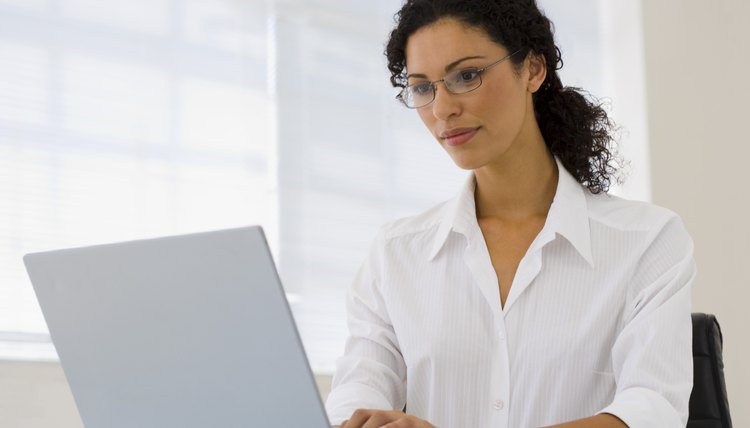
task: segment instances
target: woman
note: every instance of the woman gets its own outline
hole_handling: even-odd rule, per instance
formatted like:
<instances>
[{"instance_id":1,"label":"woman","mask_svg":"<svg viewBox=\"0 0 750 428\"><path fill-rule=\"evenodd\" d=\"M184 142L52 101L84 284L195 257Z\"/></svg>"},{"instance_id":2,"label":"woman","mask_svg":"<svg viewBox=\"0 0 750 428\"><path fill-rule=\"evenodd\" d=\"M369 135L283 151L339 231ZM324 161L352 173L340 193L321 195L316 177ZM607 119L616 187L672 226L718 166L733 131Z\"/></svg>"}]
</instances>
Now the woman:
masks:
<instances>
[{"instance_id":1,"label":"woman","mask_svg":"<svg viewBox=\"0 0 750 428\"><path fill-rule=\"evenodd\" d=\"M556 72L562 64L549 22L532 0L408 0L400 11L386 50L393 85L402 88L399 99L416 111L433 136L458 166L474 173L458 197L415 217L397 221L382 228L350 291L348 301L350 335L326 406L332 422L346 428L373 427L533 427L557 425L571 427L662 427L685 426L692 381L690 286L694 273L692 242L678 217L670 211L644 203L626 201L606 194L614 172L612 127L605 112L574 89L563 87Z\"/></svg>"}]
</instances>

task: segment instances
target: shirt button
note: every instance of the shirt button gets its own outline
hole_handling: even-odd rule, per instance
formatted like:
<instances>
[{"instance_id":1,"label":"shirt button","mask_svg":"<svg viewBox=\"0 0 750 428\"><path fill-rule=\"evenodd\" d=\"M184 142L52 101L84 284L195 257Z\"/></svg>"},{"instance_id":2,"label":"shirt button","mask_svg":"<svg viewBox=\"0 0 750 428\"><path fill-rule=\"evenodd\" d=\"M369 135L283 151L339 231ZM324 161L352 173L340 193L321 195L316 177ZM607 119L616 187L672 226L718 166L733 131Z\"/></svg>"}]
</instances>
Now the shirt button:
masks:
<instances>
[{"instance_id":1,"label":"shirt button","mask_svg":"<svg viewBox=\"0 0 750 428\"><path fill-rule=\"evenodd\" d=\"M501 400L496 400L493 405L494 409L498 411L502 410L504 407L504 402Z\"/></svg>"}]
</instances>

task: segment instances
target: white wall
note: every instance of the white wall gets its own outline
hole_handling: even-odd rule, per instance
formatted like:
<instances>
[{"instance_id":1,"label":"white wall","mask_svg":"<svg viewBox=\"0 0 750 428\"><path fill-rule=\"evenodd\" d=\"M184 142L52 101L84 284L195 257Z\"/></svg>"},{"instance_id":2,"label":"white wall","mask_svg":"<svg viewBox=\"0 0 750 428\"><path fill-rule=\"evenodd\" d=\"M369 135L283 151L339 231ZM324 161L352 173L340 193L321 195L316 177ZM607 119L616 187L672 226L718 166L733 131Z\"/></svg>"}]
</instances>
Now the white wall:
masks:
<instances>
[{"instance_id":1,"label":"white wall","mask_svg":"<svg viewBox=\"0 0 750 428\"><path fill-rule=\"evenodd\" d=\"M0 426L7 428L84 428L66 379L58 362L25 362L0 360ZM330 389L331 377L323 375L315 377L321 397L325 400Z\"/></svg>"},{"instance_id":2,"label":"white wall","mask_svg":"<svg viewBox=\"0 0 750 428\"><path fill-rule=\"evenodd\" d=\"M750 139L748 135L750 84L747 74L750 67L750 26L746 23L750 12L750 3L745 0L660 0L643 2L647 77L649 136L651 145L652 193L654 202L672 209L681 215L695 241L698 273L694 286L693 299L694 310L717 314L725 339L724 358L731 412L735 426L750 426L750 408L743 405L750 387L750 335L746 332L750 322L748 306L750 299L750 228L747 221L750 210L750 191L748 187L748 164L750 160Z\"/></svg>"},{"instance_id":3,"label":"white wall","mask_svg":"<svg viewBox=\"0 0 750 428\"><path fill-rule=\"evenodd\" d=\"M67 428L83 428L80 418L67 382L59 363L0 361L0 423L3 427L14 428L46 428L50 427Z\"/></svg>"}]
</instances>

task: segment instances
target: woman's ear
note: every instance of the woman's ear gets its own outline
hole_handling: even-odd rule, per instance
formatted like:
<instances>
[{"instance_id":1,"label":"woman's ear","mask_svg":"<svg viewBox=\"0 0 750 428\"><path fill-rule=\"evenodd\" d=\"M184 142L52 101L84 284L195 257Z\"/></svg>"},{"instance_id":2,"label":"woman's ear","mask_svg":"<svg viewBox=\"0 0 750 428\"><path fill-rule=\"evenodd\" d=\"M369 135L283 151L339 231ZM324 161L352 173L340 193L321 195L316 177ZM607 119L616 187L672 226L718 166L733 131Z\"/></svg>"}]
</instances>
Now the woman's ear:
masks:
<instances>
[{"instance_id":1,"label":"woman's ear","mask_svg":"<svg viewBox=\"0 0 750 428\"><path fill-rule=\"evenodd\" d=\"M543 55L536 55L532 53L527 59L527 65L529 72L528 83L527 85L529 92L533 93L537 92L545 80L547 72L546 65L546 61Z\"/></svg>"}]
</instances>

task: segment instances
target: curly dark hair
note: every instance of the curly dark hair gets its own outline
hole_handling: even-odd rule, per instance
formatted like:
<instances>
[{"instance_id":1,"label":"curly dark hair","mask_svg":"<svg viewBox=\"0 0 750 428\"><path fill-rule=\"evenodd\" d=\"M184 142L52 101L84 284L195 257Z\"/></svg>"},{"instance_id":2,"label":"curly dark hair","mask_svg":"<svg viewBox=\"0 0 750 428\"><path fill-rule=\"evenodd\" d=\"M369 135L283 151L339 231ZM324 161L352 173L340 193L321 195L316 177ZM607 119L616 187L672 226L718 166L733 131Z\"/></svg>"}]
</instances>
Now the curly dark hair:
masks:
<instances>
[{"instance_id":1,"label":"curly dark hair","mask_svg":"<svg viewBox=\"0 0 750 428\"><path fill-rule=\"evenodd\" d=\"M541 11L534 0L407 0L395 16L396 26L390 34L385 53L391 75L390 81L394 87L406 87L406 60L405 49L409 36L419 29L443 18L454 18L470 26L481 28L494 41L503 46L510 52L521 51L510 59L518 72L528 54L544 56L547 72L546 78L539 90L532 95L536 118L546 145L572 175L593 194L607 192L613 179L619 181L615 175L620 164L614 133L616 128L601 103L579 88L563 86L557 72L563 65L560 49L554 43L553 24Z\"/></svg>"}]
</instances>

